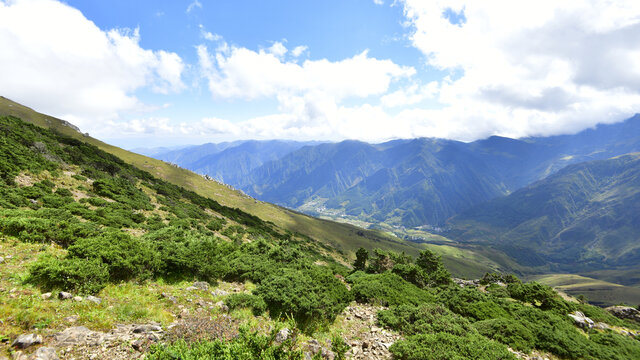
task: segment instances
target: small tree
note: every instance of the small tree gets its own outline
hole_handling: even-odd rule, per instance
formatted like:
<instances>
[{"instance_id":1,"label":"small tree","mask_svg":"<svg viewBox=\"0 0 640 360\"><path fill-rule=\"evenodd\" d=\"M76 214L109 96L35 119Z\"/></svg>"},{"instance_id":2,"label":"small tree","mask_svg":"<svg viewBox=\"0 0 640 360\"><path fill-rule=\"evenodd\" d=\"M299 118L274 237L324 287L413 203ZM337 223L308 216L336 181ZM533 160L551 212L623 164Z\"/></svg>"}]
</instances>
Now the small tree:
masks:
<instances>
[{"instance_id":1,"label":"small tree","mask_svg":"<svg viewBox=\"0 0 640 360\"><path fill-rule=\"evenodd\" d=\"M357 250L356 255L356 259L353 264L353 267L355 271L359 270L364 271L366 267L366 263L368 259L369 254L367 250L361 247Z\"/></svg>"}]
</instances>

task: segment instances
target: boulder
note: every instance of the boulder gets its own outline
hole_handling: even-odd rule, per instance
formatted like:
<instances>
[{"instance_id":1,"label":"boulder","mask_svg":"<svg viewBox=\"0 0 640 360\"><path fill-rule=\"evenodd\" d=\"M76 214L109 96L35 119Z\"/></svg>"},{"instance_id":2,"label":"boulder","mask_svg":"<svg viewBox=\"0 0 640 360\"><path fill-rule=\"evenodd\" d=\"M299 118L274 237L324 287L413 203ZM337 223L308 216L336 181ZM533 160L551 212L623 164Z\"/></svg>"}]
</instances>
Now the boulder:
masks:
<instances>
[{"instance_id":1,"label":"boulder","mask_svg":"<svg viewBox=\"0 0 640 360\"><path fill-rule=\"evenodd\" d=\"M0 257L0 264L3 263L4 263L5 259L2 257Z\"/></svg>"},{"instance_id":2,"label":"boulder","mask_svg":"<svg viewBox=\"0 0 640 360\"><path fill-rule=\"evenodd\" d=\"M136 326L133 330L133 333L147 333L158 332L162 332L162 328L158 325L150 324L143 324L145 325L140 325Z\"/></svg>"},{"instance_id":3,"label":"boulder","mask_svg":"<svg viewBox=\"0 0 640 360\"><path fill-rule=\"evenodd\" d=\"M73 300L77 302L79 302L83 301L83 298L79 296L75 296L74 298L73 296Z\"/></svg>"},{"instance_id":4,"label":"boulder","mask_svg":"<svg viewBox=\"0 0 640 360\"><path fill-rule=\"evenodd\" d=\"M640 311L634 308L625 306L612 306L605 309L613 315L621 319L627 319L635 321L640 323Z\"/></svg>"},{"instance_id":5,"label":"boulder","mask_svg":"<svg viewBox=\"0 0 640 360\"><path fill-rule=\"evenodd\" d=\"M36 352L32 355L31 359L34 360L59 360L59 358L56 353L55 349L50 347L41 347L36 350Z\"/></svg>"},{"instance_id":6,"label":"boulder","mask_svg":"<svg viewBox=\"0 0 640 360\"><path fill-rule=\"evenodd\" d=\"M200 290L205 290L205 291L209 289L209 283L202 281L198 281L200 282L194 282L192 286L193 287Z\"/></svg>"},{"instance_id":7,"label":"boulder","mask_svg":"<svg viewBox=\"0 0 640 360\"><path fill-rule=\"evenodd\" d=\"M52 294L51 292L48 292L41 295L42 300L47 300L51 298Z\"/></svg>"},{"instance_id":8,"label":"boulder","mask_svg":"<svg viewBox=\"0 0 640 360\"><path fill-rule=\"evenodd\" d=\"M61 292L58 294L58 298L62 300L66 300L74 298L72 297L74 296L70 293L66 292Z\"/></svg>"},{"instance_id":9,"label":"boulder","mask_svg":"<svg viewBox=\"0 0 640 360\"><path fill-rule=\"evenodd\" d=\"M90 295L86 297L86 300L92 302L96 304L100 304L102 300L100 300L102 299L97 297Z\"/></svg>"},{"instance_id":10,"label":"boulder","mask_svg":"<svg viewBox=\"0 0 640 360\"><path fill-rule=\"evenodd\" d=\"M42 336L35 334L24 334L26 335L21 335L16 338L12 344L12 346L18 348L23 349L33 345L40 344L43 342Z\"/></svg>"},{"instance_id":11,"label":"boulder","mask_svg":"<svg viewBox=\"0 0 640 360\"><path fill-rule=\"evenodd\" d=\"M595 323L593 320L585 316L582 312L577 311L575 312L568 315L568 316L572 318L577 326L578 326L584 329L590 329L594 327Z\"/></svg>"}]
</instances>

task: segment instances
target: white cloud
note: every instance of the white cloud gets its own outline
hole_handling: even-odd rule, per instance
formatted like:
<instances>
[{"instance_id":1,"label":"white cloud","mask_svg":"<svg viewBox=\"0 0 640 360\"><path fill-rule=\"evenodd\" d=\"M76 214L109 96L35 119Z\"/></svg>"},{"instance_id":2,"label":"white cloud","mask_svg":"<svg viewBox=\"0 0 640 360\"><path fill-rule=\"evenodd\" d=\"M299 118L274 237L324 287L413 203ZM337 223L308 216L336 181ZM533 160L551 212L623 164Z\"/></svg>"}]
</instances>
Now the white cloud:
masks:
<instances>
[{"instance_id":1,"label":"white cloud","mask_svg":"<svg viewBox=\"0 0 640 360\"><path fill-rule=\"evenodd\" d=\"M59 2L50 0L17 0L9 2L0 2L0 68L5 70L0 78L0 93L7 97L34 107L40 111L72 120L84 130L90 130L101 120L117 118L118 113L146 107L133 94L138 89L149 86L154 92L165 93L179 91L185 87L180 77L184 68L182 60L176 53L146 50L139 46L139 31L112 30L104 31L85 18L81 12Z\"/></svg>"},{"instance_id":2,"label":"white cloud","mask_svg":"<svg viewBox=\"0 0 640 360\"><path fill-rule=\"evenodd\" d=\"M189 13L195 9L196 8L202 8L202 4L197 0L194 0L194 1L190 3L186 10L187 13Z\"/></svg>"},{"instance_id":3,"label":"white cloud","mask_svg":"<svg viewBox=\"0 0 640 360\"><path fill-rule=\"evenodd\" d=\"M618 121L640 111L640 2L631 0L611 2L594 0L517 2L511 1L437 1L403 0L405 14L412 28L411 41L427 58L427 65L452 73L452 79L442 80L437 98L444 108L439 110L406 110L402 116L415 122L417 134L436 133L440 136L469 140L495 133L511 136L542 135L577 131L600 122Z\"/></svg>"},{"instance_id":4,"label":"white cloud","mask_svg":"<svg viewBox=\"0 0 640 360\"><path fill-rule=\"evenodd\" d=\"M264 98L275 98L297 96L313 93L318 93L330 96L338 101L351 97L363 98L372 95L384 94L393 80L409 77L416 73L414 68L396 65L391 60L380 60L369 57L367 50L351 58L335 62L325 60L307 60L300 64L282 59L287 49L280 43L276 43L267 51L255 51L239 47L221 47L212 54L202 44L198 49L200 66L209 81L209 87L215 98L237 98L249 100Z\"/></svg>"},{"instance_id":5,"label":"white cloud","mask_svg":"<svg viewBox=\"0 0 640 360\"><path fill-rule=\"evenodd\" d=\"M292 51L291 49L291 54L296 58L300 56L309 49L308 48L308 47L303 45L295 47Z\"/></svg>"},{"instance_id":6,"label":"white cloud","mask_svg":"<svg viewBox=\"0 0 640 360\"><path fill-rule=\"evenodd\" d=\"M433 81L424 86L414 83L407 87L385 95L381 97L381 103L386 107L396 107L417 104L428 99L434 99L439 90L439 85L437 81Z\"/></svg>"},{"instance_id":7,"label":"white cloud","mask_svg":"<svg viewBox=\"0 0 640 360\"><path fill-rule=\"evenodd\" d=\"M384 0L373 0L373 2L377 5L384 5Z\"/></svg>"},{"instance_id":8,"label":"white cloud","mask_svg":"<svg viewBox=\"0 0 640 360\"><path fill-rule=\"evenodd\" d=\"M203 25L201 23L199 26L200 30L200 34L203 39L210 41L217 41L222 39L222 37L220 35L211 33L212 32L207 31Z\"/></svg>"}]
</instances>

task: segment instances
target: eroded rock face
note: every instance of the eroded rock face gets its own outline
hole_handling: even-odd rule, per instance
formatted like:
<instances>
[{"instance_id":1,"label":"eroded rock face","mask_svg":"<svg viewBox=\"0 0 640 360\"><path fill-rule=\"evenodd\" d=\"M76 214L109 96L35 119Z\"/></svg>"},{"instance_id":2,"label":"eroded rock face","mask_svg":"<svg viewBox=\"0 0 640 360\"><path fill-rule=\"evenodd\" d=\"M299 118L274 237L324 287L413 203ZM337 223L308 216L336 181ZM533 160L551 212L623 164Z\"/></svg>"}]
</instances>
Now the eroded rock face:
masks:
<instances>
[{"instance_id":1,"label":"eroded rock face","mask_svg":"<svg viewBox=\"0 0 640 360\"><path fill-rule=\"evenodd\" d=\"M612 306L605 309L613 315L621 319L628 319L633 321L640 322L640 311L634 308L625 306Z\"/></svg>"}]
</instances>

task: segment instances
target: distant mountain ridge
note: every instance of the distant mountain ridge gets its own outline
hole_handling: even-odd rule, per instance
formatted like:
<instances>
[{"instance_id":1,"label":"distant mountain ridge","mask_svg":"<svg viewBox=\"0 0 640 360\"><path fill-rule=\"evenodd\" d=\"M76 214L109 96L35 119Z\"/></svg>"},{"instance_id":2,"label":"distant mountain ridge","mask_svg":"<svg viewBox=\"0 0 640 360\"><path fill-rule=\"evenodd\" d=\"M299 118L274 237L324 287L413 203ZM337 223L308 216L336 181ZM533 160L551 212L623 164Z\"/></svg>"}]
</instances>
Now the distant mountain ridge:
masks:
<instances>
[{"instance_id":1,"label":"distant mountain ridge","mask_svg":"<svg viewBox=\"0 0 640 360\"><path fill-rule=\"evenodd\" d=\"M390 141L382 144L372 144L350 140L337 143L316 144L280 141L252 141L221 145L222 150L211 144L187 148L153 157L173 162L197 172L207 174L236 187L257 198L317 215L316 209L335 209L339 213L372 222L413 227L424 225L442 225L449 218L485 201L508 194L554 173L568 165L591 160L604 159L640 150L640 116L637 115L621 123L598 126L573 135L513 139L496 136L469 143L440 139L426 138Z\"/></svg>"},{"instance_id":2,"label":"distant mountain ridge","mask_svg":"<svg viewBox=\"0 0 640 360\"><path fill-rule=\"evenodd\" d=\"M591 271L599 269L633 267L637 269L640 263L640 152L604 160L597 160L570 165L548 177L513 193L476 206L450 219L448 237L457 241L490 245L498 248L525 265L532 266L551 264L555 267L552 271Z\"/></svg>"}]
</instances>

